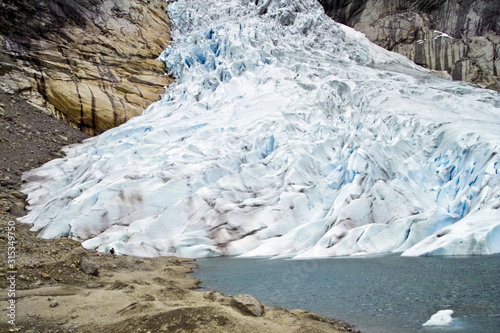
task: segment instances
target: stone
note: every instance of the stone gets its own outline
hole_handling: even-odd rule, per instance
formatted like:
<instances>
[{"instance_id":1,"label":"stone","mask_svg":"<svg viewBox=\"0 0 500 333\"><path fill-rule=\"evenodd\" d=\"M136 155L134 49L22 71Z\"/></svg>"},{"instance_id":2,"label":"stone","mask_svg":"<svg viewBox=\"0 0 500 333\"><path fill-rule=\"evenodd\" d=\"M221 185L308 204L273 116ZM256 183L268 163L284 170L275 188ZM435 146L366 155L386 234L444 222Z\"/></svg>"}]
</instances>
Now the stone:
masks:
<instances>
[{"instance_id":1,"label":"stone","mask_svg":"<svg viewBox=\"0 0 500 333\"><path fill-rule=\"evenodd\" d=\"M25 194L18 191L14 191L10 193L12 194L12 195L17 198L22 200L26 200L28 196Z\"/></svg>"},{"instance_id":2,"label":"stone","mask_svg":"<svg viewBox=\"0 0 500 333\"><path fill-rule=\"evenodd\" d=\"M50 304L50 307L53 308L58 306L60 304L56 301L52 301Z\"/></svg>"},{"instance_id":3,"label":"stone","mask_svg":"<svg viewBox=\"0 0 500 333\"><path fill-rule=\"evenodd\" d=\"M101 283L93 282L91 282L86 284L86 288L91 289L95 289L102 288L104 285Z\"/></svg>"},{"instance_id":4,"label":"stone","mask_svg":"<svg viewBox=\"0 0 500 333\"><path fill-rule=\"evenodd\" d=\"M248 316L252 316L259 317L263 315L264 311L264 306L257 300L253 297L249 295L238 295L231 298L230 305L241 313Z\"/></svg>"},{"instance_id":5,"label":"stone","mask_svg":"<svg viewBox=\"0 0 500 333\"><path fill-rule=\"evenodd\" d=\"M11 189L13 189L17 187L17 183L9 177L6 177L1 180L0 181L0 186L5 187Z\"/></svg>"},{"instance_id":6,"label":"stone","mask_svg":"<svg viewBox=\"0 0 500 333\"><path fill-rule=\"evenodd\" d=\"M18 201L14 201L10 206L9 210L8 210L10 214L14 216L19 217L26 215L25 204L24 202Z\"/></svg>"},{"instance_id":7,"label":"stone","mask_svg":"<svg viewBox=\"0 0 500 333\"><path fill-rule=\"evenodd\" d=\"M89 275L96 276L100 275L99 274L99 266L91 261L90 260L89 258L84 256L81 260L80 263L80 267L83 272Z\"/></svg>"}]
</instances>

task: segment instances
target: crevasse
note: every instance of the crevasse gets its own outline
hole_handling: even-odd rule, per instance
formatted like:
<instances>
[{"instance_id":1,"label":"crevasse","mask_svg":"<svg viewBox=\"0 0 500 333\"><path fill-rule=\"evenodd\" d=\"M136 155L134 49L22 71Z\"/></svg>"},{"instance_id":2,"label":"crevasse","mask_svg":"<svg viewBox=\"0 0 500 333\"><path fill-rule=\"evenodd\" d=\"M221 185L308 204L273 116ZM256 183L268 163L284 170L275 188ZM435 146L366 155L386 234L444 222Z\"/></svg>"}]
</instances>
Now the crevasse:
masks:
<instances>
[{"instance_id":1,"label":"crevasse","mask_svg":"<svg viewBox=\"0 0 500 333\"><path fill-rule=\"evenodd\" d=\"M329 19L315 0L219 1L182 0L169 5L173 41L159 57L176 80L160 101L148 106L143 115L82 144L66 148L66 158L54 160L24 175L24 192L28 194L29 214L21 219L45 238L68 236L83 242L85 248L139 256L174 255L192 257L227 255L288 257L303 258L399 252L408 256L489 254L500 253L500 98L497 93L462 83L442 80L400 56L373 45L362 35Z\"/></svg>"}]
</instances>

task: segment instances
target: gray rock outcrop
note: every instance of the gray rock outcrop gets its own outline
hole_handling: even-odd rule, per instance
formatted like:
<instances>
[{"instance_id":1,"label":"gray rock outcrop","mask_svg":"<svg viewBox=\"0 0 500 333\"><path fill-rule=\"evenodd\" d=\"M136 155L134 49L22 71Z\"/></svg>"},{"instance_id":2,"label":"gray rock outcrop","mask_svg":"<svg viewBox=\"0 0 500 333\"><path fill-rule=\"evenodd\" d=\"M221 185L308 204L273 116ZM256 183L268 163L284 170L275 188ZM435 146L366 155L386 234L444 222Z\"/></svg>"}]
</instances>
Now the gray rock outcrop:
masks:
<instances>
[{"instance_id":1,"label":"gray rock outcrop","mask_svg":"<svg viewBox=\"0 0 500 333\"><path fill-rule=\"evenodd\" d=\"M165 75L163 63L155 60L169 41L170 30L168 17L164 10L167 2L160 0L72 0L4 0L0 4L0 88L11 93L17 92L26 97L31 104L47 109L60 118L91 134L97 134L118 125L139 114L164 91L164 87L173 81Z\"/></svg>"},{"instance_id":2,"label":"gray rock outcrop","mask_svg":"<svg viewBox=\"0 0 500 333\"><path fill-rule=\"evenodd\" d=\"M363 33L373 42L389 50L403 54L418 64L436 71L445 71L455 80L461 80L479 84L492 89L500 90L500 2L496 0L419 0L413 1L393 0L320 0L327 14L337 21L350 26Z\"/></svg>"}]
</instances>

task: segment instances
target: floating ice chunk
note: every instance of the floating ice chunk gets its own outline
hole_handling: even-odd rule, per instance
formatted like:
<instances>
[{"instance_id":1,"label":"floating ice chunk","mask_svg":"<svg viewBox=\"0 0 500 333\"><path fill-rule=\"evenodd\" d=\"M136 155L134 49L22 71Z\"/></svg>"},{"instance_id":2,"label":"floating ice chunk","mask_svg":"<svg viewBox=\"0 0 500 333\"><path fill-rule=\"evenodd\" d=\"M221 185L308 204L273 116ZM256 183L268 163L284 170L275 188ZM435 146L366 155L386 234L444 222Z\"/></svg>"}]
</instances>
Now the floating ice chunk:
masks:
<instances>
[{"instance_id":1,"label":"floating ice chunk","mask_svg":"<svg viewBox=\"0 0 500 333\"><path fill-rule=\"evenodd\" d=\"M432 315L430 319L421 326L451 326L452 324L452 320L453 320L451 316L454 312L453 310L446 309L448 310L441 310L436 313L436 314Z\"/></svg>"}]
</instances>

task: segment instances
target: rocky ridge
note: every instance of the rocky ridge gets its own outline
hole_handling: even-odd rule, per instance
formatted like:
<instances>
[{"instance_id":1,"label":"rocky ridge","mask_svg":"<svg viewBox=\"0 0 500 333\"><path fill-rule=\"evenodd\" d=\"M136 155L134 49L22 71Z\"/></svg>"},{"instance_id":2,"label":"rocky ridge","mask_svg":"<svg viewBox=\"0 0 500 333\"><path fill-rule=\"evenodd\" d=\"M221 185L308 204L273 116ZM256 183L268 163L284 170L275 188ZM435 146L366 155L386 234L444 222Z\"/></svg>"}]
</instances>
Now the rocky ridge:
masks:
<instances>
[{"instance_id":1,"label":"rocky ridge","mask_svg":"<svg viewBox=\"0 0 500 333\"><path fill-rule=\"evenodd\" d=\"M165 75L163 63L155 60L168 43L170 30L168 17L165 12L166 2L161 0L127 0L123 1L107 0L43 1L23 0L19 1L8 0L0 2L0 88L9 93L16 92L23 96L32 104L49 110L61 119L90 134L97 134L116 126L139 114L152 102L158 99L172 79Z\"/></svg>"},{"instance_id":2,"label":"rocky ridge","mask_svg":"<svg viewBox=\"0 0 500 333\"><path fill-rule=\"evenodd\" d=\"M470 0L419 0L415 1L365 0L320 0L327 14L337 21L364 33L371 41L387 49L404 55L419 65L441 72L440 74L456 80L471 82L500 92L500 12L500 2L493 0L474 1Z\"/></svg>"}]
</instances>

